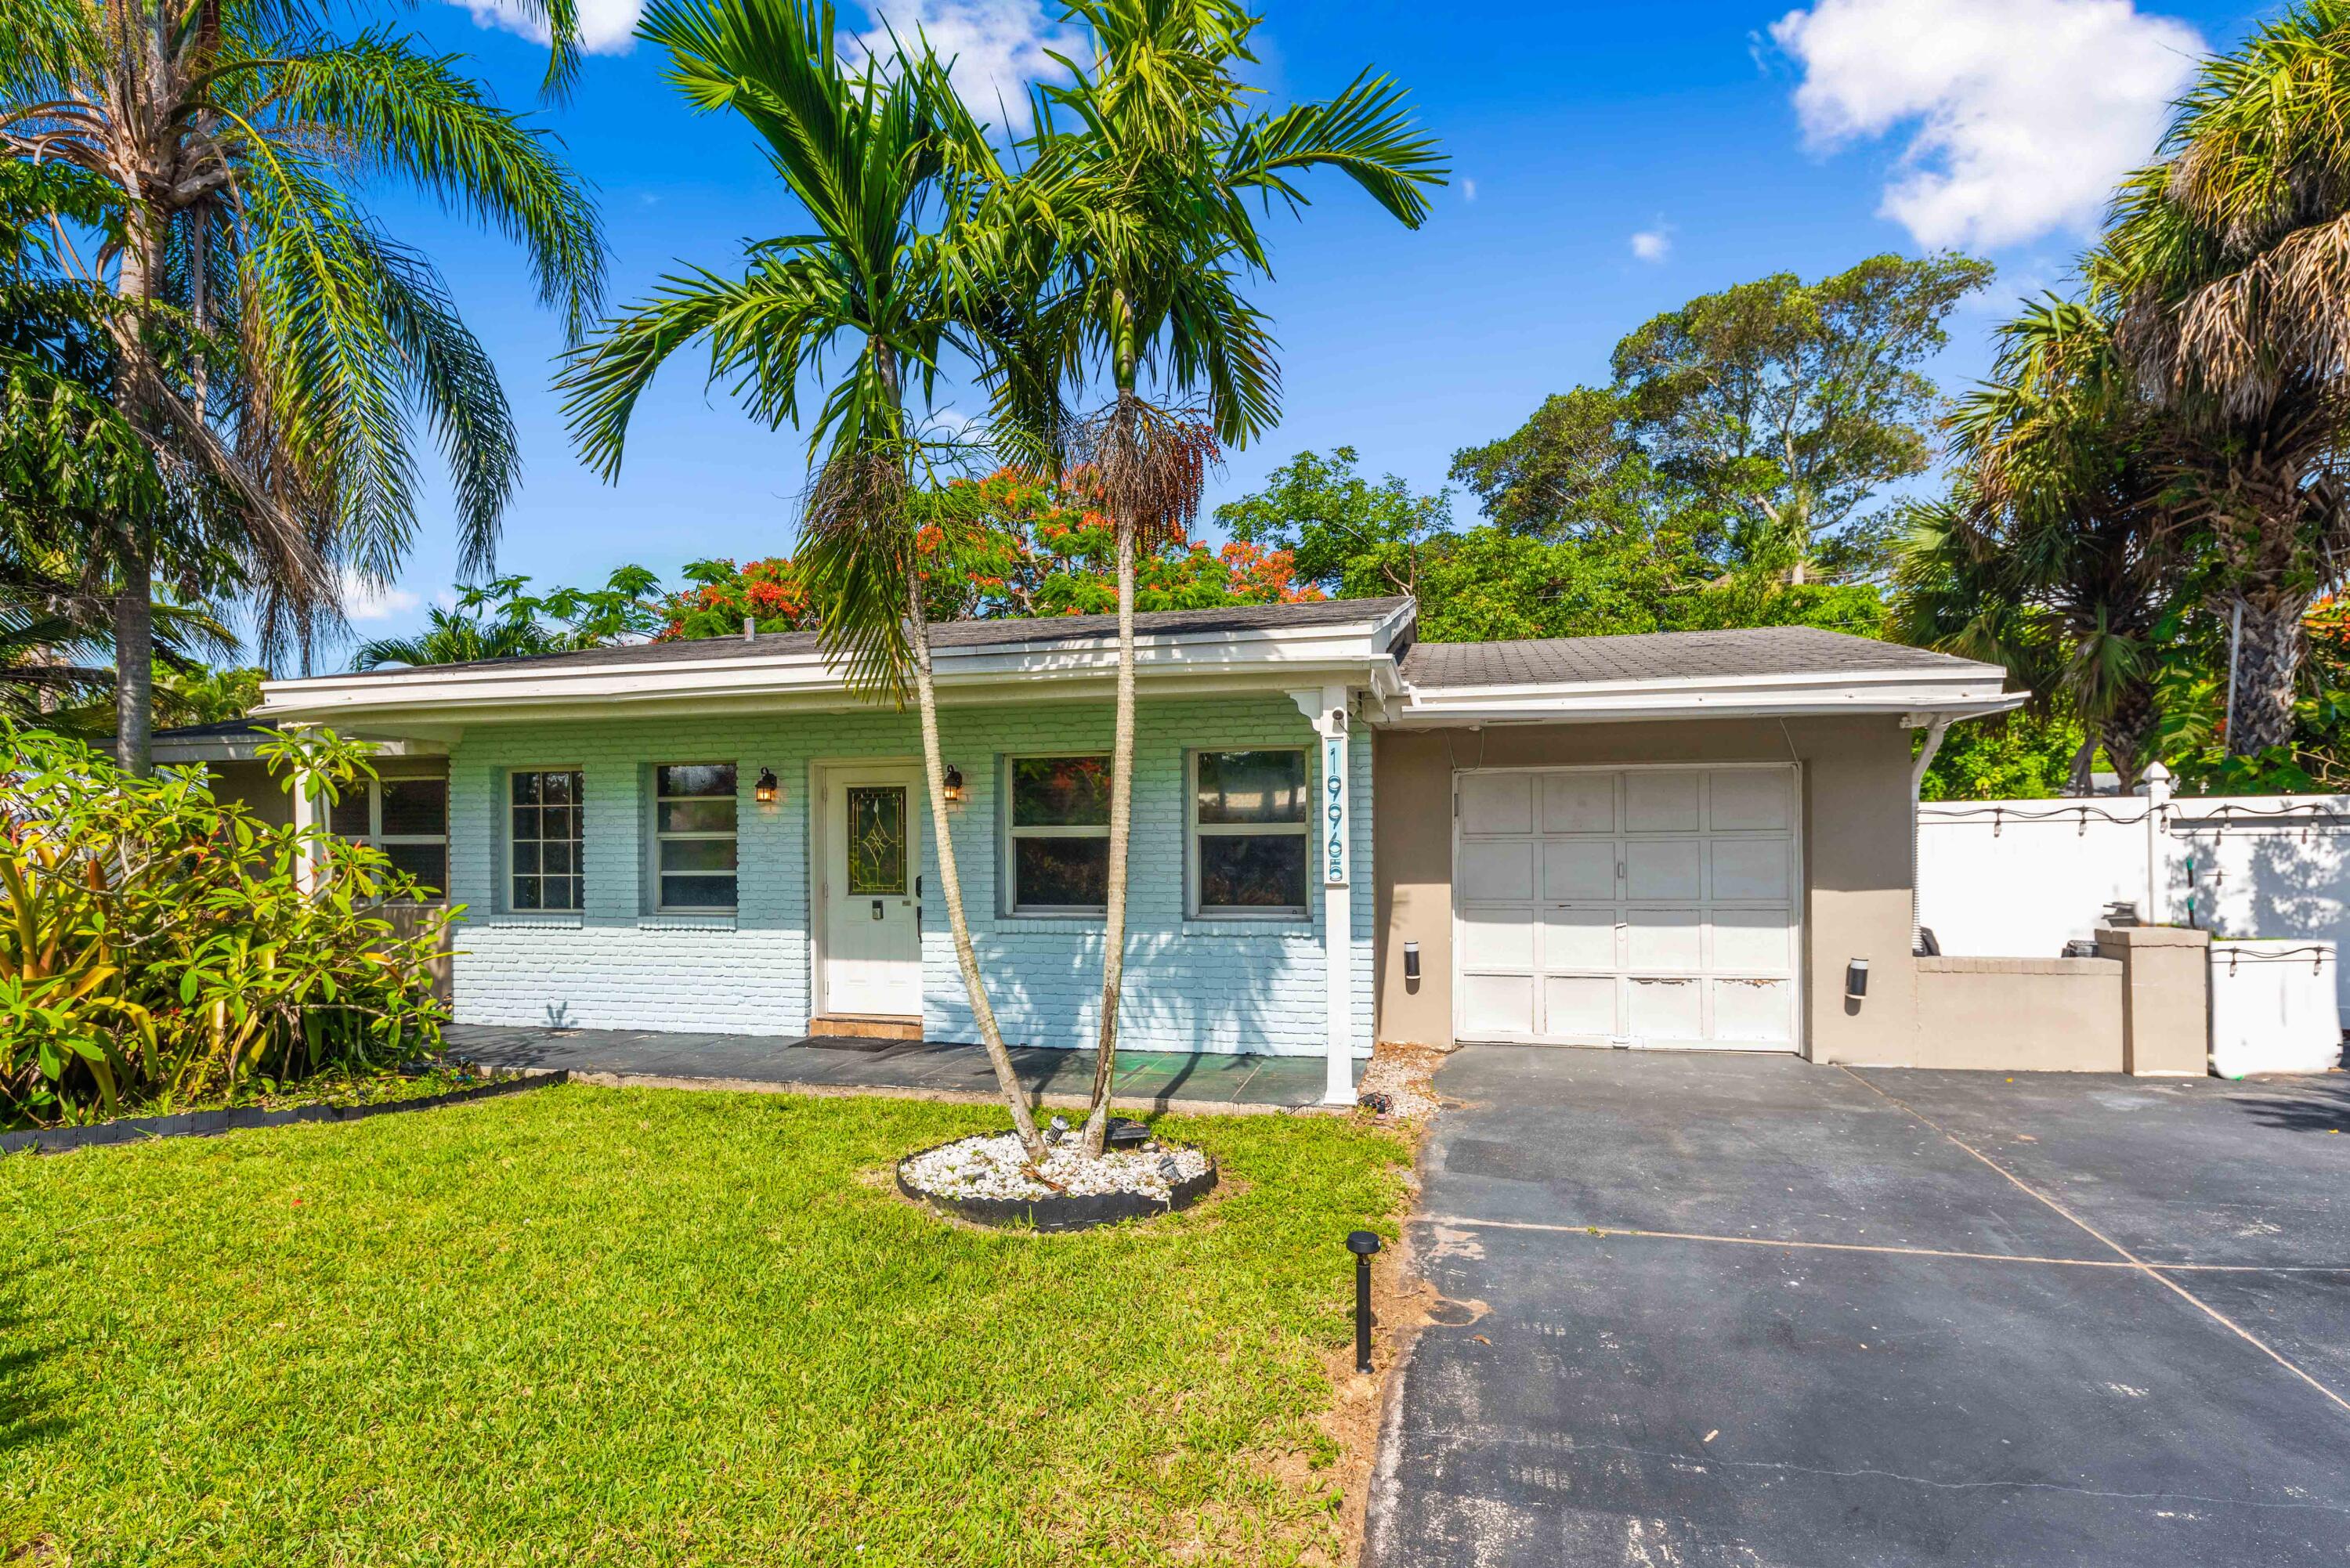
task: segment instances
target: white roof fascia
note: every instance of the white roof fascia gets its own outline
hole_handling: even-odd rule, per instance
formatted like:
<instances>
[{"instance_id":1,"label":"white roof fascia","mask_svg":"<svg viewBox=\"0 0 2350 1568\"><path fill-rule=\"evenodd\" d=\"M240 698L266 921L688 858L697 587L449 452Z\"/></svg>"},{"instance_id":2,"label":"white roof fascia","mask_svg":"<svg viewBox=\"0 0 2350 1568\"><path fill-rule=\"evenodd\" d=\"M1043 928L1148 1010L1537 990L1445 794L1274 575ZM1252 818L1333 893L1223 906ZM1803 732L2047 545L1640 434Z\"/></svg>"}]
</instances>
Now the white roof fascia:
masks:
<instances>
[{"instance_id":1,"label":"white roof fascia","mask_svg":"<svg viewBox=\"0 0 2350 1568\"><path fill-rule=\"evenodd\" d=\"M847 709L869 705L848 691L838 670L816 652L710 659L414 670L265 682L259 719L323 721L555 716L565 710L607 713L615 706L660 706L664 711L733 711L746 705ZM1374 622L1149 636L1139 639L1136 670L1155 693L1295 685L1303 676L1373 687L1395 685L1390 628L1406 607ZM1107 687L1116 672L1116 639L1110 639L933 649L933 674L942 698L959 701L1022 701L1034 695L1034 682Z\"/></svg>"},{"instance_id":2,"label":"white roof fascia","mask_svg":"<svg viewBox=\"0 0 2350 1568\"><path fill-rule=\"evenodd\" d=\"M1391 706L1389 722L1403 727L1472 722L1795 716L1860 712L1927 712L1948 717L1965 717L2004 711L2028 701L2029 692L2007 692L2001 675L1939 676L1922 671L1869 671L1592 682L1570 685L1409 688L1401 703Z\"/></svg>"}]
</instances>

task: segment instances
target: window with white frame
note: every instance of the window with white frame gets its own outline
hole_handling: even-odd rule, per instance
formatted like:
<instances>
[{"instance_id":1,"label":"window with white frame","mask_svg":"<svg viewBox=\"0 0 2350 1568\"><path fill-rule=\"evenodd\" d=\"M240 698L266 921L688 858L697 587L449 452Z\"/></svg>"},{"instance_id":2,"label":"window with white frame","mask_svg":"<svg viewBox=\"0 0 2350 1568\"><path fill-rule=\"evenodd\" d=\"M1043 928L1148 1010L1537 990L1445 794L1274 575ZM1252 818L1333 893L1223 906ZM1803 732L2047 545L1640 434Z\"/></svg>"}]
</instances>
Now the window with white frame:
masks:
<instances>
[{"instance_id":1,"label":"window with white frame","mask_svg":"<svg viewBox=\"0 0 2350 1568\"><path fill-rule=\"evenodd\" d=\"M1005 905L1015 915L1096 915L1106 911L1111 768L1107 755L1009 757L1005 761Z\"/></svg>"},{"instance_id":2,"label":"window with white frame","mask_svg":"<svg viewBox=\"0 0 2350 1568\"><path fill-rule=\"evenodd\" d=\"M1305 752L1293 748L1191 753L1188 814L1191 839L1190 913L1205 918L1301 918L1307 913L1309 798Z\"/></svg>"},{"instance_id":3,"label":"window with white frame","mask_svg":"<svg viewBox=\"0 0 2350 1568\"><path fill-rule=\"evenodd\" d=\"M660 764L655 768L654 841L657 911L706 913L733 911L737 902L737 766L732 763Z\"/></svg>"},{"instance_id":4,"label":"window with white frame","mask_svg":"<svg viewBox=\"0 0 2350 1568\"><path fill-rule=\"evenodd\" d=\"M581 858L584 838L584 774L578 770L515 771L510 777L510 907L516 911L577 911L584 909L584 882Z\"/></svg>"},{"instance_id":5,"label":"window with white frame","mask_svg":"<svg viewBox=\"0 0 2350 1568\"><path fill-rule=\"evenodd\" d=\"M329 830L340 839L378 847L395 867L418 880L432 901L442 898L447 878L448 836L448 794L446 778L436 776L390 776L373 781L356 780L340 786L339 796L328 807Z\"/></svg>"}]
</instances>

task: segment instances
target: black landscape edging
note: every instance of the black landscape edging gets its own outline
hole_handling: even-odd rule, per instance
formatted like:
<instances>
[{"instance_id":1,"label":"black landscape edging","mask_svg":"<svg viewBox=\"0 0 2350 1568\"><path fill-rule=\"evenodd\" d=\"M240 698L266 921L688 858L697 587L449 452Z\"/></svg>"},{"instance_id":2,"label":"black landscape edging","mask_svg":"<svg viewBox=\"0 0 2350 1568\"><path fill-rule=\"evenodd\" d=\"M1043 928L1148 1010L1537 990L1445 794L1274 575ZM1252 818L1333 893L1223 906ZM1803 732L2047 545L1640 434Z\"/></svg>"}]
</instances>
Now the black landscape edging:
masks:
<instances>
[{"instance_id":1,"label":"black landscape edging","mask_svg":"<svg viewBox=\"0 0 2350 1568\"><path fill-rule=\"evenodd\" d=\"M181 1137L206 1137L234 1131L314 1122L358 1121L381 1115L428 1109L560 1084L568 1081L567 1070L503 1080L427 1096L356 1106L314 1105L275 1109L238 1107L120 1119L82 1127L31 1129L0 1135L0 1156L20 1152L59 1153L76 1149Z\"/></svg>"},{"instance_id":2,"label":"black landscape edging","mask_svg":"<svg viewBox=\"0 0 2350 1568\"><path fill-rule=\"evenodd\" d=\"M1032 1227L1040 1231L1075 1231L1174 1212L1192 1206L1214 1188L1220 1171L1211 1157L1204 1171L1172 1185L1168 1200L1161 1201L1139 1193L1058 1195L1039 1199L952 1198L931 1192L911 1185L905 1174L905 1163L947 1145L942 1144L905 1156L894 1169L899 1192L917 1202L972 1222L995 1228Z\"/></svg>"}]
</instances>

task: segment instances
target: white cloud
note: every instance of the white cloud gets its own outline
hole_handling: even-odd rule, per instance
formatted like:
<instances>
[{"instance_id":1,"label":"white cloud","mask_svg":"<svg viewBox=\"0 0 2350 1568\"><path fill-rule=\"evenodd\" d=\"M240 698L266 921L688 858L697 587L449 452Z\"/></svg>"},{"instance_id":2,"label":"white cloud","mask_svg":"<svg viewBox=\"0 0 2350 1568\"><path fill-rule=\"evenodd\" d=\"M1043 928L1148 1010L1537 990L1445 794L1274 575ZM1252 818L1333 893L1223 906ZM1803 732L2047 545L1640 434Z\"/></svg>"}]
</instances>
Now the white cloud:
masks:
<instances>
[{"instance_id":1,"label":"white cloud","mask_svg":"<svg viewBox=\"0 0 2350 1568\"><path fill-rule=\"evenodd\" d=\"M1029 82L1066 75L1047 50L1081 60L1087 56L1085 37L1051 22L1039 0L883 0L867 5L875 25L849 41L868 50L888 50L892 29L900 43L912 47L919 34L942 60L951 61L953 85L972 112L983 121L1023 131L1030 126L1026 88Z\"/></svg>"},{"instance_id":2,"label":"white cloud","mask_svg":"<svg viewBox=\"0 0 2350 1568\"><path fill-rule=\"evenodd\" d=\"M1792 11L1771 26L1771 36L1803 72L1794 99L1809 144L1821 151L1905 131L1908 138L1878 208L1923 244L1998 246L2095 224L2118 176L2152 154L2170 102L2184 87L2205 46L2195 29L2176 19L2140 13L2130 0L1819 0L1811 9Z\"/></svg>"},{"instance_id":3,"label":"white cloud","mask_svg":"<svg viewBox=\"0 0 2350 1568\"><path fill-rule=\"evenodd\" d=\"M1468 202L1475 202L1478 192L1477 182L1472 178L1463 178L1461 182L1461 188L1464 201Z\"/></svg>"},{"instance_id":4,"label":"white cloud","mask_svg":"<svg viewBox=\"0 0 2350 1568\"><path fill-rule=\"evenodd\" d=\"M634 32L642 10L642 0L577 0L582 49L590 54L626 54L633 47ZM459 0L481 26L501 28L545 42L551 37L542 13L529 9L518 0Z\"/></svg>"},{"instance_id":5,"label":"white cloud","mask_svg":"<svg viewBox=\"0 0 2350 1568\"><path fill-rule=\"evenodd\" d=\"M370 585L355 573L346 570L341 577L341 593L345 618L353 624L386 621L413 613L422 606L418 595L392 585Z\"/></svg>"},{"instance_id":6,"label":"white cloud","mask_svg":"<svg viewBox=\"0 0 2350 1568\"><path fill-rule=\"evenodd\" d=\"M1630 236L1629 246L1634 256L1644 263L1659 264L1669 258L1672 244L1669 226L1660 223L1653 228L1635 233Z\"/></svg>"}]
</instances>

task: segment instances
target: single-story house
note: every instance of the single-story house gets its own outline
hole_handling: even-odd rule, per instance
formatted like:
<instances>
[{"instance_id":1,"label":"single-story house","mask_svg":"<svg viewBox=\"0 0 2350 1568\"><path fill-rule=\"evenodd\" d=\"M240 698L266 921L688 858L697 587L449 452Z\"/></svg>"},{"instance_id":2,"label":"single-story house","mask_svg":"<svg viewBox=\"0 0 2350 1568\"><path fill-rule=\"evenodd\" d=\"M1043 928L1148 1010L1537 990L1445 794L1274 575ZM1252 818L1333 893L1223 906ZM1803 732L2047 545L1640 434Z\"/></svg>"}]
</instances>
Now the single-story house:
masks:
<instances>
[{"instance_id":1,"label":"single-story house","mask_svg":"<svg viewBox=\"0 0 2350 1568\"><path fill-rule=\"evenodd\" d=\"M1134 1049L1323 1055L1337 1098L1376 1039L1782 1051L1861 1064L2040 1065L2033 1018L2105 1001L2066 979L2054 1012L2040 1006L2029 961L1984 981L1913 957L1914 801L1922 732L2019 703L1999 667L1809 628L1467 644L1419 642L1410 599L1382 598L1139 615L1139 706L1123 1043ZM269 682L258 722L317 722L389 743L383 783L333 809L334 831L373 842L465 907L453 964L456 1017L470 1023L761 1033L888 1032L955 1041L975 1036L936 889L915 717L853 693L808 634L770 634ZM1096 1033L1115 639L1108 616L944 624L932 628L952 832L968 913L1004 1034L1015 1044L1081 1048ZM160 759L195 762L236 741L165 738ZM1985 1049L1985 1020L2005 1017L2014 1039Z\"/></svg>"}]
</instances>

